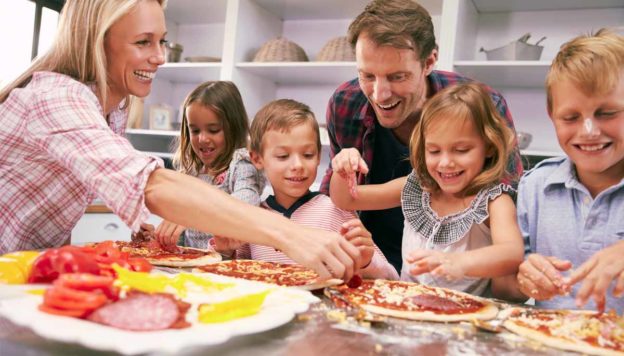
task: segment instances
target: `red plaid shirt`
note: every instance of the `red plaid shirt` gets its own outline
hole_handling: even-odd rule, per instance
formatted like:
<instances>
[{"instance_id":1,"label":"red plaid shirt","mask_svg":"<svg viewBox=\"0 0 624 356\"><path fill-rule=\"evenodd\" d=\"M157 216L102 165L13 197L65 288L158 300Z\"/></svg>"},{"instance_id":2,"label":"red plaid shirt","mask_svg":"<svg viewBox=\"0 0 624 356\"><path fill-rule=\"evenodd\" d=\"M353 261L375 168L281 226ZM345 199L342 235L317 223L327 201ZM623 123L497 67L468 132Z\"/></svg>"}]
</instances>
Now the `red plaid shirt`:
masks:
<instances>
[{"instance_id":1,"label":"red plaid shirt","mask_svg":"<svg viewBox=\"0 0 624 356\"><path fill-rule=\"evenodd\" d=\"M162 160L137 152L124 137L127 115L125 111L117 110L108 115L109 125L104 118L103 111L93 89L67 76L49 72L37 72L25 88L15 89L0 107L2 122L0 129L0 253L17 250L45 248L59 246L69 241L72 229L81 217L87 206L96 196L103 200L131 229L137 230L141 222L147 219L150 213L144 203L144 189L150 173L163 165Z\"/></svg>"},{"instance_id":2,"label":"red plaid shirt","mask_svg":"<svg viewBox=\"0 0 624 356\"><path fill-rule=\"evenodd\" d=\"M368 167L372 167L375 142L375 122L376 118L374 110L361 90L357 78L341 85L335 92L331 98L327 110L327 125L330 141L330 155L331 159L344 148L354 147L359 151ZM429 87L434 94L447 87L457 83L467 82L472 80L455 73L440 71L433 71L427 78ZM490 88L490 95L498 111L507 121L508 126L515 131L512 116L502 95ZM515 181L505 181L516 187L523 170L519 150L516 148L509 157L507 171L517 176ZM329 194L329 184L333 171L330 163L322 182L320 191ZM358 184L366 184L370 175L361 175Z\"/></svg>"}]
</instances>

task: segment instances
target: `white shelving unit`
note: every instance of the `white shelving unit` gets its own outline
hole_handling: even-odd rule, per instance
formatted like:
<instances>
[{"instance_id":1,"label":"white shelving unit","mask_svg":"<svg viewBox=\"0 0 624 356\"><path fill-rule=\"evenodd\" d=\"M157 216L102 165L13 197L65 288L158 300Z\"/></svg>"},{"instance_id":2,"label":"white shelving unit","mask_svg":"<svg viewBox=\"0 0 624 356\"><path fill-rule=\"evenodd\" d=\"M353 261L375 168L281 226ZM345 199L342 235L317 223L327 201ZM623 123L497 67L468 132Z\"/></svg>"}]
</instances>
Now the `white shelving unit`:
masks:
<instances>
[{"instance_id":1,"label":"white shelving unit","mask_svg":"<svg viewBox=\"0 0 624 356\"><path fill-rule=\"evenodd\" d=\"M174 117L179 118L178 109L184 98L197 84L207 80L232 80L241 91L250 120L263 104L277 98L292 98L309 104L320 122L324 124L327 101L337 86L357 76L355 62L316 62L315 57L324 44L332 38L346 35L348 25L370 0L209 0L170 0L166 12L169 40L184 45L183 58L190 56L209 56L221 58L220 62L198 63L168 63L159 68L150 97L146 98L144 123L148 122L149 105L165 103L174 109ZM483 82L502 92L508 103L518 131L527 131L533 135L533 143L522 153L540 155L558 155L562 153L557 143L545 106L544 79L551 61L562 43L577 35L606 27L624 26L624 0L425 0L420 2L432 14L439 48L438 69L455 71ZM486 61L479 48L491 49L504 45L527 33L532 32L531 44L544 35L548 38L541 44L545 46L540 61ZM309 57L311 62L252 63L253 56L265 42L280 35L300 45ZM134 136L153 134L145 131L133 131ZM159 131L156 135L170 135Z\"/></svg>"},{"instance_id":2,"label":"white shelving unit","mask_svg":"<svg viewBox=\"0 0 624 356\"><path fill-rule=\"evenodd\" d=\"M523 154L545 156L564 154L558 144L553 127L547 114L544 81L551 62L562 44L576 36L592 32L603 27L618 27L624 25L624 0L526 0L520 1L502 0L445 0L445 11L451 18L447 19L447 23L455 24L453 40L449 41L452 45L444 48L451 53L445 53L444 58L452 58L451 69L488 84L501 92L508 102L517 130L529 132L533 135L533 142ZM485 53L479 52L480 48L490 49L500 47L517 39L527 32L532 33L531 44L544 35L548 38L540 44L545 46L540 61L486 61Z\"/></svg>"}]
</instances>

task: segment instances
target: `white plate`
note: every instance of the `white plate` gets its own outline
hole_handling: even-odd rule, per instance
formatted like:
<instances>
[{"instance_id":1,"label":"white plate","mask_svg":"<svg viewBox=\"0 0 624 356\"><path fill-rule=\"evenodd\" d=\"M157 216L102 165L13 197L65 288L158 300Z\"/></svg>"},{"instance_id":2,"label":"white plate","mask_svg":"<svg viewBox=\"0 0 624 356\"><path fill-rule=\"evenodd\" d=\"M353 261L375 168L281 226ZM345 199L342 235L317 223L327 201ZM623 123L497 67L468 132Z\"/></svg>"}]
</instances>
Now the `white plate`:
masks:
<instances>
[{"instance_id":1,"label":"white plate","mask_svg":"<svg viewBox=\"0 0 624 356\"><path fill-rule=\"evenodd\" d=\"M137 332L121 330L80 319L52 315L39 311L37 308L43 297L24 293L23 288L15 288L15 286L0 285L0 294L11 295L11 297L0 301L0 314L18 325L31 328L35 333L45 338L58 341L77 343L92 349L114 351L129 355L142 353L159 352L175 353L186 347L213 345L225 342L233 336L256 333L272 329L287 323L298 313L306 311L311 303L317 302L318 298L305 291L271 287L275 289L267 297L260 312L252 316L224 323L206 324L191 321L193 325L185 329L144 332ZM267 285L257 283L237 283L236 289L253 290ZM14 298L14 293L22 293L21 298ZM19 290L15 292L6 292L7 289Z\"/></svg>"}]
</instances>

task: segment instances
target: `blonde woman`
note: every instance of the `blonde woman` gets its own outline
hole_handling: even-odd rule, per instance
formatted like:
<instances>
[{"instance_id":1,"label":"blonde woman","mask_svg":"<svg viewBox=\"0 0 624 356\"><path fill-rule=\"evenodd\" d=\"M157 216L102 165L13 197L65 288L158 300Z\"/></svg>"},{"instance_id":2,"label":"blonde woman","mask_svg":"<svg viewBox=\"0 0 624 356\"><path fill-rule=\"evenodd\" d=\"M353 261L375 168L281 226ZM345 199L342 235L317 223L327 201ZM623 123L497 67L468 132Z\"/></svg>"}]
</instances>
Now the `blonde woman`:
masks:
<instances>
[{"instance_id":1,"label":"blonde woman","mask_svg":"<svg viewBox=\"0 0 624 356\"><path fill-rule=\"evenodd\" d=\"M314 269L324 277L335 276L349 278L358 267L360 258L358 250L338 234L303 228L286 219L239 201L194 177L164 169L161 161L135 150L123 136L127 120L127 108L131 97L145 97L150 93L152 81L159 66L163 64L166 28L163 8L165 0L68 0L63 9L55 42L49 52L34 62L26 72L0 92L0 192L0 253L17 250L53 247L69 243L71 231L92 199L99 197L134 231L138 231L151 212L177 224L249 242L270 245L282 250L296 261ZM291 243L294 237L299 243Z\"/></svg>"}]
</instances>

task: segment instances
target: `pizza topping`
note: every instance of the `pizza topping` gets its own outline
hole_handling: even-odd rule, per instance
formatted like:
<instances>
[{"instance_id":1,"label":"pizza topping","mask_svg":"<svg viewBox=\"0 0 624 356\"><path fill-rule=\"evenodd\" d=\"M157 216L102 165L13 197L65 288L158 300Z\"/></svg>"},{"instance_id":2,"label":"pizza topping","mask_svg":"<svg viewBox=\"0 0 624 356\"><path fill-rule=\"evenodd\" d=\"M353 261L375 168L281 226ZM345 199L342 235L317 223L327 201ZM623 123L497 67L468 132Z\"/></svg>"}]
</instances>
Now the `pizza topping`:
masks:
<instances>
[{"instance_id":1,"label":"pizza topping","mask_svg":"<svg viewBox=\"0 0 624 356\"><path fill-rule=\"evenodd\" d=\"M198 269L203 272L213 273L233 277L275 284L285 286L301 286L316 282L319 278L318 274L310 269L300 265L293 265L254 260L233 260L229 261L211 264L199 267Z\"/></svg>"},{"instance_id":2,"label":"pizza topping","mask_svg":"<svg viewBox=\"0 0 624 356\"><path fill-rule=\"evenodd\" d=\"M356 274L347 282L347 286L350 288L355 288L359 287L362 283L363 282L362 278L358 275Z\"/></svg>"},{"instance_id":3,"label":"pizza topping","mask_svg":"<svg viewBox=\"0 0 624 356\"><path fill-rule=\"evenodd\" d=\"M447 298L443 298L435 295L417 295L415 296L407 297L409 303L417 306L427 310L447 312L457 312L462 310L462 305L452 300Z\"/></svg>"},{"instance_id":4,"label":"pizza topping","mask_svg":"<svg viewBox=\"0 0 624 356\"><path fill-rule=\"evenodd\" d=\"M167 329L179 321L181 313L178 304L172 296L167 294L147 294L135 292L131 294L126 298L111 304L105 306L97 310L88 316L88 320L121 329L135 331L150 331Z\"/></svg>"},{"instance_id":5,"label":"pizza topping","mask_svg":"<svg viewBox=\"0 0 624 356\"><path fill-rule=\"evenodd\" d=\"M217 323L229 321L257 314L260 310L263 303L270 290L266 290L261 292L247 295L218 303L202 304L199 307L199 321L203 323Z\"/></svg>"},{"instance_id":6,"label":"pizza topping","mask_svg":"<svg viewBox=\"0 0 624 356\"><path fill-rule=\"evenodd\" d=\"M617 314L613 313L603 313L599 314L559 310L518 309L511 313L509 318L509 322L529 329L536 330L546 335L575 343L581 341L593 346L620 351L624 350L624 329L617 326L618 318Z\"/></svg>"},{"instance_id":7,"label":"pizza topping","mask_svg":"<svg viewBox=\"0 0 624 356\"><path fill-rule=\"evenodd\" d=\"M356 305L366 305L375 306L387 309L403 311L423 311L438 314L459 314L472 313L484 308L485 304L477 299L462 295L454 291L431 287L409 282L378 280L365 280L358 288L349 288L345 285L334 288L349 302Z\"/></svg>"}]
</instances>

